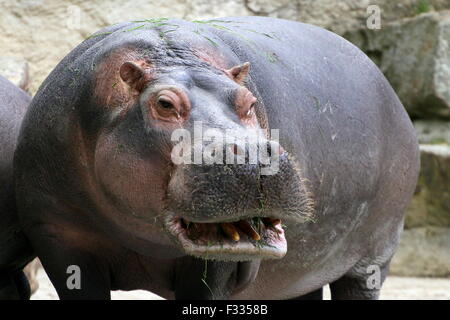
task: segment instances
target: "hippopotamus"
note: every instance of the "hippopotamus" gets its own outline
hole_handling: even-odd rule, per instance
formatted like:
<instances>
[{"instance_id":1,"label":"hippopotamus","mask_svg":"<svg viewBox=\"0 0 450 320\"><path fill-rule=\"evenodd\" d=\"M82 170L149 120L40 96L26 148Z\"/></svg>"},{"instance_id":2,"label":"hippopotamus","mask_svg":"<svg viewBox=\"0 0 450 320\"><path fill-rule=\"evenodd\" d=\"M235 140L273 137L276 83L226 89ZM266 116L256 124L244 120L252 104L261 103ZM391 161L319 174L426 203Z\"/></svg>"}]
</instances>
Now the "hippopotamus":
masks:
<instances>
[{"instance_id":1,"label":"hippopotamus","mask_svg":"<svg viewBox=\"0 0 450 320\"><path fill-rule=\"evenodd\" d=\"M321 299L323 287L330 284L332 299L377 299L399 240L406 208L415 188L419 165L418 143L411 121L389 83L371 60L355 46L333 33L312 25L264 17L230 17L198 21L161 18L121 23L100 30L82 42L59 63L38 90L24 119L14 159L16 194L21 224L61 299L109 299L111 290L145 289L168 299ZM212 132L227 133L227 141L210 146L220 138ZM250 161L250 150L267 155ZM234 161L215 161L227 154Z\"/></svg>"},{"instance_id":2,"label":"hippopotamus","mask_svg":"<svg viewBox=\"0 0 450 320\"><path fill-rule=\"evenodd\" d=\"M25 266L33 257L33 251L27 239L21 229L17 212L14 189L13 166L13 158L21 123L31 99L29 95L6 79L0 75L0 186L1 184L0 194L0 300L9 299L28 299L30 296L30 289L28 281L22 270Z\"/></svg>"}]
</instances>

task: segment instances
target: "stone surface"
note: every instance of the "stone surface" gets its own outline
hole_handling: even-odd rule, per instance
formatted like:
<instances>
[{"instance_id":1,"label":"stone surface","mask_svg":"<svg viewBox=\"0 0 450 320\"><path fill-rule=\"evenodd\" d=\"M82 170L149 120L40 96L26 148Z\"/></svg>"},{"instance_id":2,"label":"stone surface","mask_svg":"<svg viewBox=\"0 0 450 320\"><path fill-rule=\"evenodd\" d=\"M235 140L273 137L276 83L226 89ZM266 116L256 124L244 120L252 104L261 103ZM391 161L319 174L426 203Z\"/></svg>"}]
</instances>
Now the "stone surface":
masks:
<instances>
[{"instance_id":1,"label":"stone surface","mask_svg":"<svg viewBox=\"0 0 450 320\"><path fill-rule=\"evenodd\" d=\"M380 299L385 300L426 300L431 299L435 300L439 299L446 300L450 300L450 279L413 278L409 277L394 277L390 276L386 280L381 291ZM31 300L54 300L58 299L56 292L43 269L40 269L37 276L40 285L38 291L32 296ZM126 292L124 291L116 291L112 292L111 296L113 300L159 300L163 298L149 292L140 290ZM324 300L330 300L330 291L328 285L324 289Z\"/></svg>"},{"instance_id":2,"label":"stone surface","mask_svg":"<svg viewBox=\"0 0 450 320\"><path fill-rule=\"evenodd\" d=\"M11 57L5 57L1 56L0 59L0 75L1 75L13 83L17 86L26 91L28 90L30 82L29 79L29 74L28 63L23 59Z\"/></svg>"},{"instance_id":3,"label":"stone surface","mask_svg":"<svg viewBox=\"0 0 450 320\"><path fill-rule=\"evenodd\" d=\"M0 0L0 55L24 57L30 64L31 85L30 89L33 94L48 74L69 51L91 34L108 25L124 21L158 17L172 17L188 19L196 19L228 16L263 15L296 20L321 26L341 34L354 28L365 27L367 14L366 10L369 4L381 6L383 24L401 17L415 16L419 11L450 8L450 0L427 0L428 5L421 10L417 0L403 0L399 1L383 0L345 0L341 1L329 0L168 0L137 0L125 2L120 0L106 0L92 1L70 0L63 1L53 0L24 0L18 1Z\"/></svg>"},{"instance_id":4,"label":"stone surface","mask_svg":"<svg viewBox=\"0 0 450 320\"><path fill-rule=\"evenodd\" d=\"M41 268L42 270L42 266L38 258L36 258L28 264L23 270L29 282L31 291L31 294L33 294L38 290L39 286L39 281L37 278L38 273Z\"/></svg>"},{"instance_id":5,"label":"stone surface","mask_svg":"<svg viewBox=\"0 0 450 320\"><path fill-rule=\"evenodd\" d=\"M402 235L401 242L391 266L391 273L403 276L450 276L450 122L436 121L416 121L414 124L419 138L421 154L421 170L416 190L406 214L405 223L405 229Z\"/></svg>"},{"instance_id":6,"label":"stone surface","mask_svg":"<svg viewBox=\"0 0 450 320\"><path fill-rule=\"evenodd\" d=\"M403 231L400 246L391 263L390 272L391 275L416 276L450 277L450 228L434 227L422 227L420 228L415 228Z\"/></svg>"},{"instance_id":7,"label":"stone surface","mask_svg":"<svg viewBox=\"0 0 450 320\"><path fill-rule=\"evenodd\" d=\"M428 278L406 277L401 277L389 276L386 280L381 291L380 298L382 300L450 300L450 278Z\"/></svg>"},{"instance_id":8,"label":"stone surface","mask_svg":"<svg viewBox=\"0 0 450 320\"><path fill-rule=\"evenodd\" d=\"M136 20L159 16L166 16L183 17L187 11L187 4L180 0L158 1L137 0L130 2L124 2L119 0L103 1L83 1L71 0L65 1L49 0L1 1L0 19L0 55L23 56L29 62L32 81L31 86L31 93L36 92L40 84L61 59L77 45L90 35L105 26L128 20Z\"/></svg>"},{"instance_id":9,"label":"stone surface","mask_svg":"<svg viewBox=\"0 0 450 320\"><path fill-rule=\"evenodd\" d=\"M450 145L444 144L437 144L433 145L421 145L421 170L417 187L406 215L405 224L406 229L417 227L427 226L450 227Z\"/></svg>"},{"instance_id":10,"label":"stone surface","mask_svg":"<svg viewBox=\"0 0 450 320\"><path fill-rule=\"evenodd\" d=\"M420 144L450 144L450 121L440 121L420 120L414 122L414 126L416 130Z\"/></svg>"},{"instance_id":11,"label":"stone surface","mask_svg":"<svg viewBox=\"0 0 450 320\"><path fill-rule=\"evenodd\" d=\"M423 14L414 18L397 21L383 26L381 30L370 30L366 28L345 33L344 37L365 51L380 68L392 85L411 116L415 117L444 118L450 119L450 10Z\"/></svg>"},{"instance_id":12,"label":"stone surface","mask_svg":"<svg viewBox=\"0 0 450 320\"><path fill-rule=\"evenodd\" d=\"M345 0L341 1L331 0L243 0L246 9L253 15L271 16L281 18L295 20L307 23L318 25L328 29L338 34L342 34L349 30L366 27L366 20L369 15L367 9L369 5L377 5L381 11L381 19L382 25L401 18L414 16L422 12L437 10L450 9L450 0L402 0L398 1L384 0Z\"/></svg>"}]
</instances>

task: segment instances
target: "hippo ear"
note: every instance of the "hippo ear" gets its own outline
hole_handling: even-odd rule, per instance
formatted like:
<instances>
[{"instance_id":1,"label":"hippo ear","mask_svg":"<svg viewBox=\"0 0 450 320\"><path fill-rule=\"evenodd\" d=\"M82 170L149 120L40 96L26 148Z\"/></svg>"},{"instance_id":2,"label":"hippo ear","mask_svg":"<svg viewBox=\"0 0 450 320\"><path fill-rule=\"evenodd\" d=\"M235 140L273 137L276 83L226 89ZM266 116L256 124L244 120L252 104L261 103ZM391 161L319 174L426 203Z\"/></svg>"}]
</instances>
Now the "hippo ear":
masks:
<instances>
[{"instance_id":1,"label":"hippo ear","mask_svg":"<svg viewBox=\"0 0 450 320\"><path fill-rule=\"evenodd\" d=\"M121 79L131 87L134 89L138 89L138 85L145 74L145 70L140 66L133 62L129 61L128 61L124 63L123 63L119 71Z\"/></svg>"},{"instance_id":2,"label":"hippo ear","mask_svg":"<svg viewBox=\"0 0 450 320\"><path fill-rule=\"evenodd\" d=\"M225 71L233 80L239 84L243 83L247 77L249 72L250 65L249 61L244 63L233 67L232 68Z\"/></svg>"}]
</instances>

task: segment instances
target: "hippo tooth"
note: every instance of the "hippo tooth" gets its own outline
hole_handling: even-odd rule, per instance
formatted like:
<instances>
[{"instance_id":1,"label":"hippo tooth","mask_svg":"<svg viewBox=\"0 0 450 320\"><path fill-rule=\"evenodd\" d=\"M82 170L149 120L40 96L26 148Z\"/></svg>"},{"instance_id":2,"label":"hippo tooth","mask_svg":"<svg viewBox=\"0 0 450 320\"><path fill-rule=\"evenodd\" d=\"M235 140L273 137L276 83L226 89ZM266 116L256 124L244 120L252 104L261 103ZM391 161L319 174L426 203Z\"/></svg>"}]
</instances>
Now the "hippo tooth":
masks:
<instances>
[{"instance_id":1,"label":"hippo tooth","mask_svg":"<svg viewBox=\"0 0 450 320\"><path fill-rule=\"evenodd\" d=\"M220 225L225 234L233 240L235 241L239 241L240 239L239 233L234 225L230 223L221 223Z\"/></svg>"},{"instance_id":2,"label":"hippo tooth","mask_svg":"<svg viewBox=\"0 0 450 320\"><path fill-rule=\"evenodd\" d=\"M256 241L259 241L261 238L259 234L257 232L251 225L250 223L244 220L241 220L235 223L238 227L241 230L245 233L252 239Z\"/></svg>"}]
</instances>

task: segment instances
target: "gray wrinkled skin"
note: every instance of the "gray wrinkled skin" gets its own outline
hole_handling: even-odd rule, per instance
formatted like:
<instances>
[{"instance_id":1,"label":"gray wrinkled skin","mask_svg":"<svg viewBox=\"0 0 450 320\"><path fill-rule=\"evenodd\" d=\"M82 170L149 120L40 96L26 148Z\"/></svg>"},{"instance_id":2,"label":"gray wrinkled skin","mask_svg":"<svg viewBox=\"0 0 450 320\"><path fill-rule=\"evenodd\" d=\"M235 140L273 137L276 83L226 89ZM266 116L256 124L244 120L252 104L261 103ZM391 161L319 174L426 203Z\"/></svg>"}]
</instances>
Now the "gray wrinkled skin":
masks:
<instances>
[{"instance_id":1,"label":"gray wrinkled skin","mask_svg":"<svg viewBox=\"0 0 450 320\"><path fill-rule=\"evenodd\" d=\"M52 72L36 95L24 122L15 157L15 172L20 215L24 228L61 298L109 298L109 290L147 289L166 298L200 298L288 299L314 292L329 283L333 299L376 299L380 288L366 285L374 265L379 268L379 283L383 281L402 229L404 211L415 188L419 165L418 143L410 120L392 88L376 66L357 48L334 34L317 27L288 21L258 17L220 18L213 23L194 23L171 19L158 27L154 22L126 23L106 28L74 49ZM102 62L114 51L125 46L147 57L157 74L156 82L193 83L189 93L193 105L192 116L199 120L208 119L220 126L237 123L222 94L207 94L232 84L218 69L194 57L192 47L211 52L229 68L248 61L251 65L248 87L266 110L269 128L280 130L280 142L302 174L302 185L294 187L283 175L267 178L261 184L272 205L270 214L287 215L275 209L284 200L293 201L293 207L301 208L293 190L308 190L314 202L313 219L302 223L286 220L287 255L280 260L255 260L251 263L213 262L208 285L215 294L211 295L201 283L203 268L200 260L185 255L164 230L160 219L164 213L141 184L152 181L147 187L156 192L163 188L156 184L160 175L146 176L153 172L164 173L161 151L167 146L167 136L143 118L142 105L135 104L120 118L109 107L95 102L95 78ZM78 264L83 271L82 290L66 290L66 270L69 264ZM214 204L208 204L205 210L213 221L221 221L230 211L224 210L214 217ZM122 147L114 156L108 154L111 145ZM233 190L228 188L222 199L231 199ZM209 110L219 117L208 116ZM178 199L179 208L186 205ZM140 176L132 177L140 168Z\"/></svg>"},{"instance_id":2,"label":"gray wrinkled skin","mask_svg":"<svg viewBox=\"0 0 450 320\"><path fill-rule=\"evenodd\" d=\"M0 299L27 298L22 289L27 286L26 279L22 273L22 269L25 265L32 257L32 252L27 240L22 232L18 219L14 193L13 168L13 157L21 122L24 116L31 98L23 91L15 86L6 79L0 76L0 187Z\"/></svg>"}]
</instances>

